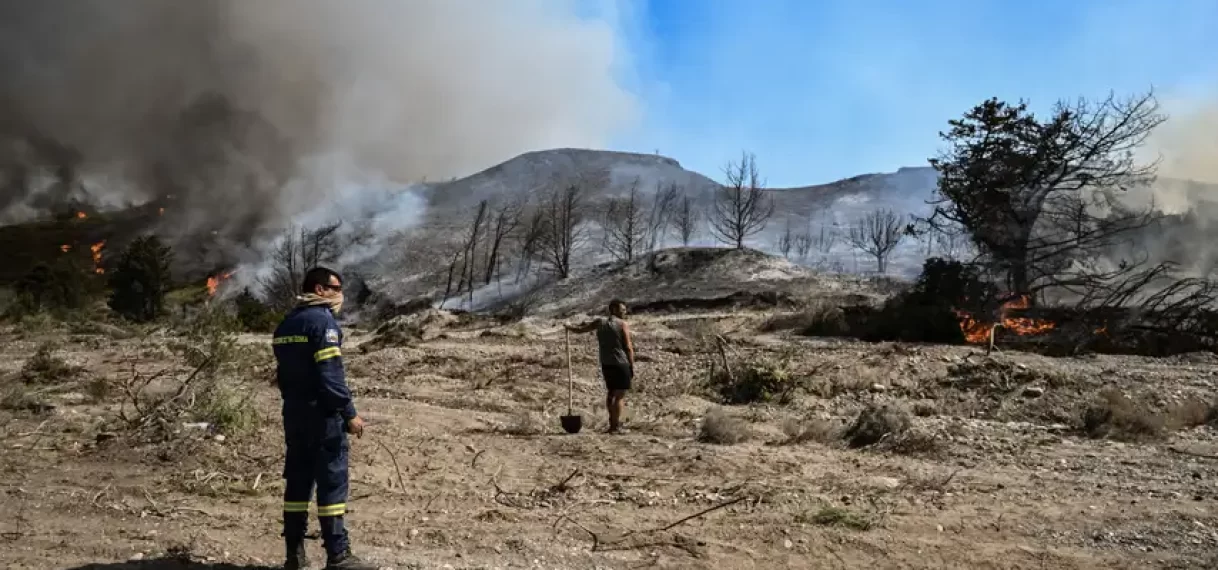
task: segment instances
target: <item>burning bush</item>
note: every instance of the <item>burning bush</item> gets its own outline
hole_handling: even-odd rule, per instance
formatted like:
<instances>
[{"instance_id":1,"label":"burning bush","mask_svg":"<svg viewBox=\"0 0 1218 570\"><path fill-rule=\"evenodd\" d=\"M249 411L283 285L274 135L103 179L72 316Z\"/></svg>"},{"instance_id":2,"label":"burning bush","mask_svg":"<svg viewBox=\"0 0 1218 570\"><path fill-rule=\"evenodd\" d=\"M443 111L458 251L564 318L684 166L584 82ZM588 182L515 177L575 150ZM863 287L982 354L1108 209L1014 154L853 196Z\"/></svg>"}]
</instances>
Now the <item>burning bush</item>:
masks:
<instances>
[{"instance_id":1,"label":"burning bush","mask_svg":"<svg viewBox=\"0 0 1218 570\"><path fill-rule=\"evenodd\" d=\"M161 316L164 312L166 294L170 285L170 265L172 261L172 251L155 236L145 236L136 239L124 251L110 277L111 296L109 302L110 308L126 319L137 322L149 322Z\"/></svg>"}]
</instances>

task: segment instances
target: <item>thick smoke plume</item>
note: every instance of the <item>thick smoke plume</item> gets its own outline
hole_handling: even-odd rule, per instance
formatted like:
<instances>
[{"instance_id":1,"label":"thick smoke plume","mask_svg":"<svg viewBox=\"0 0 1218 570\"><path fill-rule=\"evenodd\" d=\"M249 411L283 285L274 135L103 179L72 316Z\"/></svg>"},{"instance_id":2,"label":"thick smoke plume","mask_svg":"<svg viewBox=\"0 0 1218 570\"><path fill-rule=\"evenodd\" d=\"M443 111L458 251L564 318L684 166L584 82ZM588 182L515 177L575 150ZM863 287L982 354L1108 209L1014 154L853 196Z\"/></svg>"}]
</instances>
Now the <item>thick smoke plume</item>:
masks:
<instances>
[{"instance_id":1,"label":"thick smoke plume","mask_svg":"<svg viewBox=\"0 0 1218 570\"><path fill-rule=\"evenodd\" d=\"M380 227L405 227L420 212L418 199L386 200L387 188L468 174L524 151L553 146L602 146L615 129L629 125L636 115L635 98L616 81L625 56L611 24L576 16L576 1L382 0L223 0L175 2L160 0L0 0L0 171L0 224L44 214L51 207L73 199L100 206L168 199L165 218L179 235L214 234L235 242L252 243L258 230L283 226L337 200L346 203L344 211L364 211L359 185L374 184L369 201L403 219L380 222Z\"/></svg>"}]
</instances>

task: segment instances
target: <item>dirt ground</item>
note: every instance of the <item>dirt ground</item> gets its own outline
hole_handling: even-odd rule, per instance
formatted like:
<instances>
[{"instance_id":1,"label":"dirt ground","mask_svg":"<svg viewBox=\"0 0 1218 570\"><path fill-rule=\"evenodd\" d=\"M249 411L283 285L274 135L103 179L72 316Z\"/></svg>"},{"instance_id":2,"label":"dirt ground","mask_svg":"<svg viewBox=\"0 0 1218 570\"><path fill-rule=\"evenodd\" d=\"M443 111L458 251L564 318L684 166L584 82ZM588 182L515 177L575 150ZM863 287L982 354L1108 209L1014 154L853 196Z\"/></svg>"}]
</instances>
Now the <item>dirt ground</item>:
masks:
<instances>
[{"instance_id":1,"label":"dirt ground","mask_svg":"<svg viewBox=\"0 0 1218 570\"><path fill-rule=\"evenodd\" d=\"M424 342L360 353L371 333L349 330L343 356L360 411L372 421L364 438L352 442L352 494L348 522L356 552L395 568L685 569L862 568L1073 569L1218 567L1218 459L1218 438L1213 427L1187 427L1141 443L1087 438L1075 425L1102 388L1115 386L1158 409L1214 398L1218 361L1212 354L1160 359L1107 356L1054 359L1006 349L989 357L977 348L863 343L757 333L761 313L635 317L639 377L627 403L627 434L607 435L593 338L572 336L576 410L586 419L583 433L566 436L558 426L567 398L564 336L556 321L533 321L502 327L455 324ZM15 569L236 569L274 567L281 563L280 512L282 435L277 391L267 383L268 336L243 335L262 358L245 369L241 385L262 415L256 432L232 437L181 424L167 443L130 441L115 418L124 396L98 386L121 384L133 365L151 370L172 358L152 341L99 331L33 330L9 326L0 352L0 371L8 388L20 387L22 367L48 338L60 343L58 355L80 370L50 386L29 389L40 405L1 410L0 567ZM810 386L787 402L723 407L737 443L708 443L698 437L708 412L719 407L702 386L723 354L736 363L764 356ZM912 429L928 444L915 448L850 449L823 434L827 426L848 424L864 406L875 401L915 410ZM319 540L309 544L315 568L323 558ZM728 340L721 356L714 335Z\"/></svg>"}]
</instances>

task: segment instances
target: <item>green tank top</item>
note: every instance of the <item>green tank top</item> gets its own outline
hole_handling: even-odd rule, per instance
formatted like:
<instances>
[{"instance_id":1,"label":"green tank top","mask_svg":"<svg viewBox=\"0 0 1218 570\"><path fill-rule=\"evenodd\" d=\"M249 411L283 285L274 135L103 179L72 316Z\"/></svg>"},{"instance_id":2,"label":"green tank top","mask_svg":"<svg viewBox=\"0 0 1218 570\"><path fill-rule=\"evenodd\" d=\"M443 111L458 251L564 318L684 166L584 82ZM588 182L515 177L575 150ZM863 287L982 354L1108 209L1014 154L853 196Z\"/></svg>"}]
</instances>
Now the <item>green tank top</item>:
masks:
<instances>
[{"instance_id":1,"label":"green tank top","mask_svg":"<svg viewBox=\"0 0 1218 570\"><path fill-rule=\"evenodd\" d=\"M625 333L622 320L613 316L599 319L596 332L598 344L600 365L609 365L625 366L630 364L627 354Z\"/></svg>"}]
</instances>

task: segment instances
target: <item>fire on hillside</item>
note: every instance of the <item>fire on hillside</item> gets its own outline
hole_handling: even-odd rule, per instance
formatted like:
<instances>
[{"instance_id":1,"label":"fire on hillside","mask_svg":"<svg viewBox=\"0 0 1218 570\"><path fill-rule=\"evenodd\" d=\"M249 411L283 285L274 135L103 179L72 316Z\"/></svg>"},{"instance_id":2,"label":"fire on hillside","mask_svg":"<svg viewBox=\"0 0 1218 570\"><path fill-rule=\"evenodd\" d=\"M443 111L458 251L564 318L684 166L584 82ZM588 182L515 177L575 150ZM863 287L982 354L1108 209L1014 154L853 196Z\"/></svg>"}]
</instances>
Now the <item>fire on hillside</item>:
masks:
<instances>
[{"instance_id":1,"label":"fire on hillside","mask_svg":"<svg viewBox=\"0 0 1218 570\"><path fill-rule=\"evenodd\" d=\"M206 285L209 297L214 297L220 285L232 277L236 271L224 272L207 278Z\"/></svg>"},{"instance_id":2,"label":"fire on hillside","mask_svg":"<svg viewBox=\"0 0 1218 570\"><path fill-rule=\"evenodd\" d=\"M102 252L105 246L105 240L92 244L90 248L94 265L94 272L99 275L105 273L105 269L101 266Z\"/></svg>"}]
</instances>

